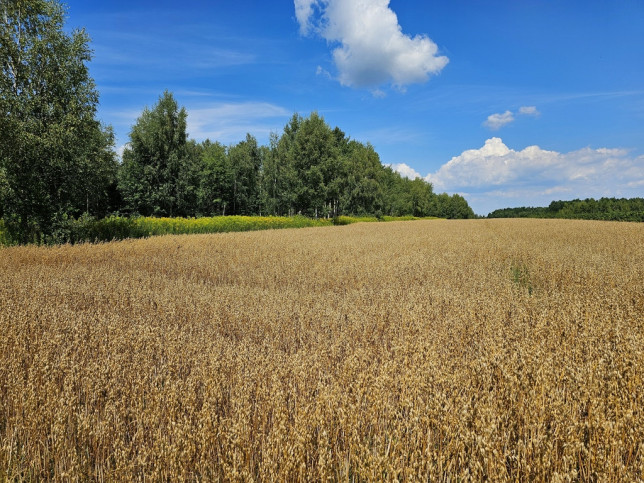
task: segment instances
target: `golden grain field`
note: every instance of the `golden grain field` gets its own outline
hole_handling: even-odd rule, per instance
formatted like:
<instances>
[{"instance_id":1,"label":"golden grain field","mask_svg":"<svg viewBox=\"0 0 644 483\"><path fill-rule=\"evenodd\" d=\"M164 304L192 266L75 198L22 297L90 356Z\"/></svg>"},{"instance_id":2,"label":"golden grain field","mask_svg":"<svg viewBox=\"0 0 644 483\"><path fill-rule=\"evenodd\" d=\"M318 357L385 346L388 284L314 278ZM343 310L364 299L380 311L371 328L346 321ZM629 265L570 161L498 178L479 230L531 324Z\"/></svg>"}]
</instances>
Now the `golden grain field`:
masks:
<instances>
[{"instance_id":1,"label":"golden grain field","mask_svg":"<svg viewBox=\"0 0 644 483\"><path fill-rule=\"evenodd\" d=\"M4 248L0 252L0 480L197 481L643 481L644 473L644 224L556 220L435 220L212 235L170 236L97 245Z\"/></svg>"}]
</instances>

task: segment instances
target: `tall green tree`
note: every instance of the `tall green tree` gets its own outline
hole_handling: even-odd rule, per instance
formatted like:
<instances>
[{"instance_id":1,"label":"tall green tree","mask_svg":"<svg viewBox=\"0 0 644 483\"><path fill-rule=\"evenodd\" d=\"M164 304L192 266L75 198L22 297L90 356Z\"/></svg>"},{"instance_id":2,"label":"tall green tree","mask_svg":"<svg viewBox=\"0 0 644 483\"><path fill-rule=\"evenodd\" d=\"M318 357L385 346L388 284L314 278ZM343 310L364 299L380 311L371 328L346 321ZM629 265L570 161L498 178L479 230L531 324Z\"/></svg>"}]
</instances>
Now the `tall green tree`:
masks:
<instances>
[{"instance_id":1,"label":"tall green tree","mask_svg":"<svg viewBox=\"0 0 644 483\"><path fill-rule=\"evenodd\" d=\"M227 150L225 146L218 142L211 142L208 138L198 146L199 151L201 158L202 169L200 177L198 197L199 214L203 216L225 215L228 206L232 198L231 190L232 182L232 174L228 164Z\"/></svg>"},{"instance_id":2,"label":"tall green tree","mask_svg":"<svg viewBox=\"0 0 644 483\"><path fill-rule=\"evenodd\" d=\"M146 107L131 130L129 143L124 151L122 167L119 171L119 185L123 198L124 209L129 212L149 216L190 216L196 214L200 171L201 167L197 149L188 144L186 129L187 113L184 107L180 108L170 92L166 90L152 110Z\"/></svg>"},{"instance_id":3,"label":"tall green tree","mask_svg":"<svg viewBox=\"0 0 644 483\"><path fill-rule=\"evenodd\" d=\"M264 175L267 183L266 190L269 194L269 199L275 210L272 214L289 215L296 213L296 201L298 189L301 184L300 174L295 166L294 149L297 134L303 121L302 117L297 113L292 116L289 122L284 128L283 134L279 137L275 136L271 138L270 154L266 159L265 171Z\"/></svg>"},{"instance_id":4,"label":"tall green tree","mask_svg":"<svg viewBox=\"0 0 644 483\"><path fill-rule=\"evenodd\" d=\"M451 196L445 193L443 193L436 196L433 208L430 215L442 217L450 219L465 219L476 218L475 214L467 202L461 195L455 194Z\"/></svg>"},{"instance_id":5,"label":"tall green tree","mask_svg":"<svg viewBox=\"0 0 644 483\"><path fill-rule=\"evenodd\" d=\"M292 187L294 191L296 211L309 216L320 216L326 214L327 200L327 188L334 165L339 156L335 135L324 119L314 111L310 116L300 122L287 155L297 175Z\"/></svg>"},{"instance_id":6,"label":"tall green tree","mask_svg":"<svg viewBox=\"0 0 644 483\"><path fill-rule=\"evenodd\" d=\"M261 154L257 141L252 135L247 134L246 139L234 146L231 146L228 151L228 160L232 184L232 209L230 214L241 215L250 215L259 213L260 203L260 172L262 163Z\"/></svg>"},{"instance_id":7,"label":"tall green tree","mask_svg":"<svg viewBox=\"0 0 644 483\"><path fill-rule=\"evenodd\" d=\"M15 237L24 242L52 232L57 221L87 211L95 215L105 211L108 187L114 178L117 167L111 130L103 128L96 118L98 94L86 64L91 60L88 34L83 30L64 32L65 12L61 4L54 0L0 0L0 134L0 177L2 181L0 192L3 218Z\"/></svg>"},{"instance_id":8,"label":"tall green tree","mask_svg":"<svg viewBox=\"0 0 644 483\"><path fill-rule=\"evenodd\" d=\"M344 212L361 215L374 214L381 214L384 204L383 182L384 170L378 155L370 144L365 145L356 141L350 141L349 146L349 174L347 178L348 183L345 197L346 203L341 207Z\"/></svg>"}]
</instances>

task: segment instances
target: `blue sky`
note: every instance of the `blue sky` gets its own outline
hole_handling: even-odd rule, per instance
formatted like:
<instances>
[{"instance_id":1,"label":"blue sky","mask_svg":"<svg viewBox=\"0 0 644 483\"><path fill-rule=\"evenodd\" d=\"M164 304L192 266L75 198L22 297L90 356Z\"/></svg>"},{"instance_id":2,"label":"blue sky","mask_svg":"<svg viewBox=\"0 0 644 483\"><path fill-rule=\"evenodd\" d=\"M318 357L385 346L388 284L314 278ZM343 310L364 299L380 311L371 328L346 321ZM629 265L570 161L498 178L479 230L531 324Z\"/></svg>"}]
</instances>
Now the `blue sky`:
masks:
<instances>
[{"instance_id":1,"label":"blue sky","mask_svg":"<svg viewBox=\"0 0 644 483\"><path fill-rule=\"evenodd\" d=\"M91 38L94 57L89 67L100 93L99 119L114 127L119 149L127 142L129 130L145 106L152 107L167 88L188 111L189 137L237 144L249 132L266 144L271 131L280 133L293 113L319 112L332 127L338 126L351 138L373 144L382 161L408 176L420 176L433 183L436 192L461 193L479 215L501 207L547 205L551 200L609 196L625 197L644 196L644 3L640 0L598 1L552 0L462 1L371 0L209 1L204 0L106 1L68 0L67 28L85 27Z\"/></svg>"}]
</instances>

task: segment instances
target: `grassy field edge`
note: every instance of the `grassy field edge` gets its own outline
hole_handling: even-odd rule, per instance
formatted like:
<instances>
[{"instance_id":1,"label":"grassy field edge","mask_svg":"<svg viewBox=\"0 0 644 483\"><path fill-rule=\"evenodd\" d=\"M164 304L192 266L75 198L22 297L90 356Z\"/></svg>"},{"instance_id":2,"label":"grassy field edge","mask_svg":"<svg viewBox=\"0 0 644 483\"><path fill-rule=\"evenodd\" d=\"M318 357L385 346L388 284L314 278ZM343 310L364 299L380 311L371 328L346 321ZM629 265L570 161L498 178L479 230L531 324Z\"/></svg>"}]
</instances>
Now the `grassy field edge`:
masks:
<instances>
[{"instance_id":1,"label":"grassy field edge","mask_svg":"<svg viewBox=\"0 0 644 483\"><path fill-rule=\"evenodd\" d=\"M193 218L145 217L129 217L113 216L101 219L89 217L71 218L63 222L50 238L33 241L38 244L94 243L128 239L133 239L174 234L206 234L277 229L346 225L362 222L377 222L408 221L424 219L438 219L434 217L424 218L409 216L358 217L352 216L341 216L330 219L323 218L317 219L297 215L292 217L270 216L226 216ZM14 244L2 220L0 220L0 246L8 246Z\"/></svg>"}]
</instances>

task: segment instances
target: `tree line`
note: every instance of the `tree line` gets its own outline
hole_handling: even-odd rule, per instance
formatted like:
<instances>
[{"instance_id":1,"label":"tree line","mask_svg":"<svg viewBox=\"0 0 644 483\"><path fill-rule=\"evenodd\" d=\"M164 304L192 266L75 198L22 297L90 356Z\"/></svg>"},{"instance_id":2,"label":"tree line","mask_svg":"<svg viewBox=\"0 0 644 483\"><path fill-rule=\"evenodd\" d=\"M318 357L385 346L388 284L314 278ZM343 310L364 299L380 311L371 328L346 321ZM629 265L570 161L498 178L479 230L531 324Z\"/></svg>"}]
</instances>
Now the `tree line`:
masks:
<instances>
[{"instance_id":1,"label":"tree line","mask_svg":"<svg viewBox=\"0 0 644 483\"><path fill-rule=\"evenodd\" d=\"M598 200L591 198L566 201L552 201L548 207L527 207L507 208L496 210L488 214L488 218L551 218L584 219L616 221L635 221L644 222L644 198L610 198L604 197Z\"/></svg>"},{"instance_id":2,"label":"tree line","mask_svg":"<svg viewBox=\"0 0 644 483\"><path fill-rule=\"evenodd\" d=\"M227 146L212 140L198 142L189 138L186 129L187 113L166 90L154 107L144 109L132 128L121 160L116 157L113 130L96 119L99 94L87 68L92 55L85 30L63 31L65 12L59 1L40 0L1 3L0 40L0 216L14 239L22 242L48 236L67 220L81 215L99 218L112 214L182 217L225 215L303 215L311 217L333 217L341 215L404 215L467 218L475 216L465 199L458 195L435 194L430 184L421 179L409 180L382 164L372 145L352 140L337 127L332 129L315 111L306 118L294 113L281 134L273 133L268 146L260 145L250 133L239 143Z\"/></svg>"},{"instance_id":3,"label":"tree line","mask_svg":"<svg viewBox=\"0 0 644 483\"><path fill-rule=\"evenodd\" d=\"M275 215L279 216L299 214L312 217L334 217L345 214L360 215L390 215L439 216L451 218L465 218L475 216L462 196L436 195L430 184L421 179L409 180L382 164L373 146L352 140L338 127L332 128L314 111L307 118L295 113L279 135L273 132L268 146L261 146L250 133L239 143L228 146L208 140L200 143L188 139L186 132L187 111L179 106L171 93L165 92L152 109L145 109L131 130L130 139L117 172L117 187L121 197L120 206L121 212L151 216Z\"/></svg>"}]
</instances>

